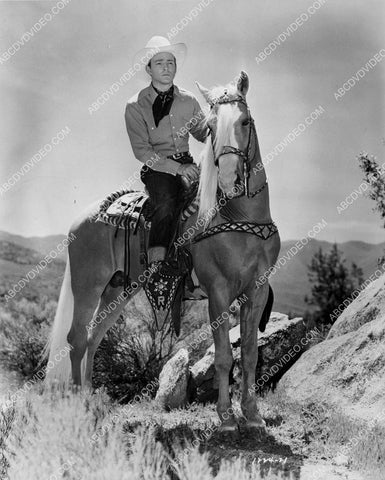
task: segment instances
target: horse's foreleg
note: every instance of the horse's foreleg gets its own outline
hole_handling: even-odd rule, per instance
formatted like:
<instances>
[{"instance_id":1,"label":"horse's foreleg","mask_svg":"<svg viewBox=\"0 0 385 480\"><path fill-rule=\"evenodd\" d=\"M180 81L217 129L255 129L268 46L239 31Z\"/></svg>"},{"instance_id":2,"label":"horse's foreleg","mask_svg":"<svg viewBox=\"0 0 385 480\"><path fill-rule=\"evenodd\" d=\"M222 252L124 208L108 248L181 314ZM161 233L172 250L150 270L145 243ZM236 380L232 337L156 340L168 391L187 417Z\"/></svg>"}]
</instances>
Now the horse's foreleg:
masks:
<instances>
[{"instance_id":1,"label":"horse's foreleg","mask_svg":"<svg viewBox=\"0 0 385 480\"><path fill-rule=\"evenodd\" d=\"M114 288L108 284L102 295L98 310L94 318L87 328L88 332L87 351L87 357L85 377L85 385L91 388L92 386L92 377L94 358L97 349L104 336L110 327L113 326L127 303L128 299L123 293L123 288Z\"/></svg>"},{"instance_id":2,"label":"horse's foreleg","mask_svg":"<svg viewBox=\"0 0 385 480\"><path fill-rule=\"evenodd\" d=\"M241 406L243 414L247 421L247 426L260 428L264 426L264 422L258 411L255 392L255 374L258 357L258 327L268 296L268 283L258 288L253 288L250 292L246 292L248 298L241 308L241 318L240 322L241 330L241 351L242 373L242 397Z\"/></svg>"},{"instance_id":3,"label":"horse's foreleg","mask_svg":"<svg viewBox=\"0 0 385 480\"><path fill-rule=\"evenodd\" d=\"M229 337L229 325L228 316L223 314L228 312L230 303L226 291L222 288L212 288L209 297L209 308L210 320L212 327L215 346L215 368L219 386L219 394L217 406L217 410L221 423L220 431L234 431L237 427L231 405L229 393L229 373L232 366L233 359Z\"/></svg>"}]
</instances>

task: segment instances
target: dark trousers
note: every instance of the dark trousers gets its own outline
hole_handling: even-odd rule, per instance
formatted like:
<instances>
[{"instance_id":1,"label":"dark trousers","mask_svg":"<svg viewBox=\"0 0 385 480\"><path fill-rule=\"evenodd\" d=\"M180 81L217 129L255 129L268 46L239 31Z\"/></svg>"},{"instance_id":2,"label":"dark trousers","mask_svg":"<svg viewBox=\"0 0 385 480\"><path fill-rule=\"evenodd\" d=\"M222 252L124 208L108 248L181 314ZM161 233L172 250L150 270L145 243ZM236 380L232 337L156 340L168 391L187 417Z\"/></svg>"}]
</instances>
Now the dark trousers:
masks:
<instances>
[{"instance_id":1,"label":"dark trousers","mask_svg":"<svg viewBox=\"0 0 385 480\"><path fill-rule=\"evenodd\" d=\"M145 166L141 171L141 179L147 188L154 211L151 221L151 228L149 238L149 247L161 246L168 249L175 231L179 213L183 205L183 197L184 189L180 177L165 173L155 171ZM192 157L187 160L181 159L181 163L192 163Z\"/></svg>"}]
</instances>

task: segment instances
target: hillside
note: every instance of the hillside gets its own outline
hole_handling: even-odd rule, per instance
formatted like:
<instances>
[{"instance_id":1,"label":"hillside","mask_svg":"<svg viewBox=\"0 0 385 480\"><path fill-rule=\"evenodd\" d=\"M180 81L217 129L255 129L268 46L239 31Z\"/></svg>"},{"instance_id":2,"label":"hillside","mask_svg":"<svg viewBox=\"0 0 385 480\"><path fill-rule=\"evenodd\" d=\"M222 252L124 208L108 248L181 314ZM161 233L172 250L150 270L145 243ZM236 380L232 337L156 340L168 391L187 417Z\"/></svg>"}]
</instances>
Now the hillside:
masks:
<instances>
[{"instance_id":1,"label":"hillside","mask_svg":"<svg viewBox=\"0 0 385 480\"><path fill-rule=\"evenodd\" d=\"M1 271L0 290L0 298L4 298L8 291L20 282L23 287L21 291L16 293L15 300L24 297L30 300L38 301L44 296L54 299L58 298L59 293L62 280L64 274L65 262L59 259L53 259L48 263L44 262L44 257L52 248L48 247L47 253L41 253L31 248L27 248L16 243L0 239L0 267Z\"/></svg>"},{"instance_id":2,"label":"hillside","mask_svg":"<svg viewBox=\"0 0 385 480\"><path fill-rule=\"evenodd\" d=\"M302 401L320 401L325 400L328 404L341 407L347 415L353 418L376 422L385 426L384 410L385 406L385 322L385 275L381 275L378 279L369 284L351 304L347 307L334 324L325 340L307 351L303 355L285 375L282 380L289 397Z\"/></svg>"},{"instance_id":3,"label":"hillside","mask_svg":"<svg viewBox=\"0 0 385 480\"><path fill-rule=\"evenodd\" d=\"M275 302L272 310L299 315L303 314L306 307L304 296L310 293L310 288L307 266L315 252L320 248L327 252L333 245L329 242L313 239L294 256L287 260L285 265L279 268L271 280L275 295ZM62 235L54 235L46 237L24 237L0 231L0 266L2 274L0 286L0 297L9 288L19 280L52 250L56 250L57 245L66 237ZM370 244L358 241L350 241L337 245L346 259L348 267L354 262L363 269L365 280L377 269L377 259L383 255L385 248L385 242L380 244ZM64 271L65 254L61 255L62 260L56 259L25 287L23 294L35 298L37 294L57 297ZM282 242L280 257L284 256L295 244L296 239Z\"/></svg>"},{"instance_id":4,"label":"hillside","mask_svg":"<svg viewBox=\"0 0 385 480\"><path fill-rule=\"evenodd\" d=\"M61 234L42 237L25 237L18 235L13 234L0 230L0 240L3 241L10 242L25 248L34 250L39 253L43 256L48 254L52 250L56 250L58 244L62 242L67 236ZM59 253L58 251L58 258L61 258L65 260L65 252Z\"/></svg>"}]
</instances>

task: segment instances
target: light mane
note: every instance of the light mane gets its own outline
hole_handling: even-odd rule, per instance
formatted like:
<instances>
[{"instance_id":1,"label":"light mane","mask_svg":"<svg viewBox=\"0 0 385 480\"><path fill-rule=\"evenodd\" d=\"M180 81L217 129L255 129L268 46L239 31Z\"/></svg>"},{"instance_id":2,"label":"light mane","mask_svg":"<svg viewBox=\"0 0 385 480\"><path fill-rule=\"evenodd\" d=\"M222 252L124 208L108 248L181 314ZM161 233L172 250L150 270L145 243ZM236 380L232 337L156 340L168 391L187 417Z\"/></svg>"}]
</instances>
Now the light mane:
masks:
<instances>
[{"instance_id":1,"label":"light mane","mask_svg":"<svg viewBox=\"0 0 385 480\"><path fill-rule=\"evenodd\" d=\"M201 172L198 192L199 200L199 210L198 214L199 218L204 218L206 227L216 212L216 194L218 186L218 170L214 163L214 154L212 146L211 136L210 135L200 156ZM222 147L226 145L234 145L234 123L240 117L241 112L237 104L223 104L219 106L218 116L211 110L206 119L207 123L216 117L217 127L214 147L216 158L222 150ZM237 86L232 84L224 86L218 86L213 88L209 93L209 101L214 102L227 91L228 95L233 95L237 93Z\"/></svg>"}]
</instances>

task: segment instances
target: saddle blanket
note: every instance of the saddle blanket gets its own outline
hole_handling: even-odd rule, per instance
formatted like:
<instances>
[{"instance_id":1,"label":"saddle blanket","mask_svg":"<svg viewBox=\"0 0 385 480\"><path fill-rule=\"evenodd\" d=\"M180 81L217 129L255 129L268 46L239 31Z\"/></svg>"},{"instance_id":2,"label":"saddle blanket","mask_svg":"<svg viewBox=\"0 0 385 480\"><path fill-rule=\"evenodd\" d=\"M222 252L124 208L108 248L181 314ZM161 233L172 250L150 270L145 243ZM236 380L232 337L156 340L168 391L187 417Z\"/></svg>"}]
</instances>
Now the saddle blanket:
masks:
<instances>
[{"instance_id":1,"label":"saddle blanket","mask_svg":"<svg viewBox=\"0 0 385 480\"><path fill-rule=\"evenodd\" d=\"M111 194L101 203L96 220L123 229L128 227L131 229L141 228L149 230L151 224L150 220L152 212L152 208L149 201L149 197L147 193L143 191L122 190ZM199 205L196 197L185 209L182 214L182 221L185 221L198 210Z\"/></svg>"}]
</instances>

